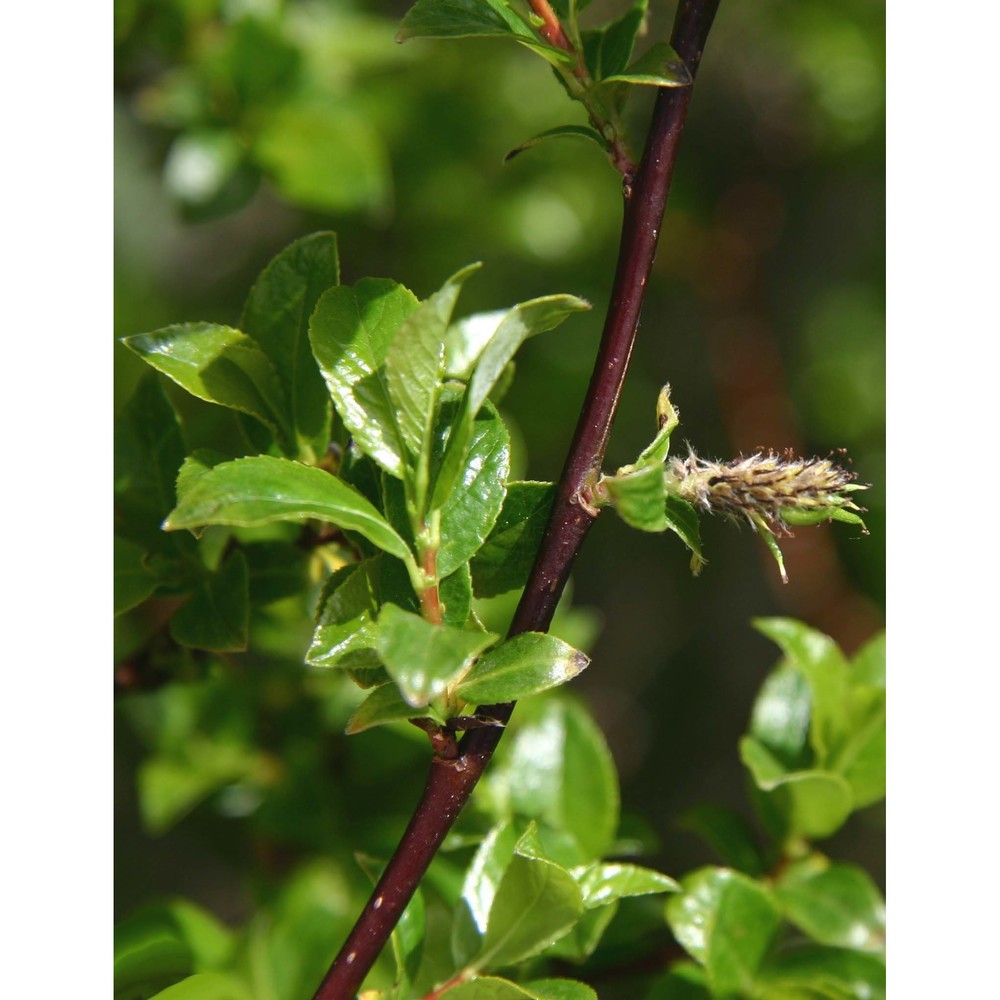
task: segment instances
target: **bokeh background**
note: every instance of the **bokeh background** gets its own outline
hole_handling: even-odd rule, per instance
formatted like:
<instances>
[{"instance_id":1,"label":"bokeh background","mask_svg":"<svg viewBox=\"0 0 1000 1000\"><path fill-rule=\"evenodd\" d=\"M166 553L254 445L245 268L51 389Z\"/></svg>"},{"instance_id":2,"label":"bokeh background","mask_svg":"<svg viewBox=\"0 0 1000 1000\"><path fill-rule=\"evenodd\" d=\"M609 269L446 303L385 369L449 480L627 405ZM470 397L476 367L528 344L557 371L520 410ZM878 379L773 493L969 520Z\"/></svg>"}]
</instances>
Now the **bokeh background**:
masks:
<instances>
[{"instance_id":1,"label":"bokeh background","mask_svg":"<svg viewBox=\"0 0 1000 1000\"><path fill-rule=\"evenodd\" d=\"M576 684L605 733L619 767L627 826L655 846L650 861L674 876L708 860L703 846L677 825L685 808L712 801L749 813L736 744L776 650L750 627L754 615L793 614L834 637L850 653L882 626L884 610L884 6L876 0L723 0L693 98L635 353L608 453L609 468L630 461L653 434L656 392L668 381L683 421L675 438L719 459L764 445L822 455L843 447L865 483L869 537L843 525L801 529L783 548L791 582L785 587L758 537L723 523L702 524L708 566L693 580L678 539L633 532L609 514L592 530L572 579L576 634L592 633L592 665ZM505 164L503 154L540 130L582 119L539 58L503 40L393 41L405 3L333 0L116 0L116 337L196 318L235 325L252 280L277 250L318 228L339 232L344 282L370 275L393 277L424 297L470 260L486 265L464 291L459 311L494 309L549 292L571 292L591 300L594 310L525 345L503 411L516 430L519 475L556 479L585 389L607 303L621 219L620 181L596 147L571 141L546 143ZM420 743L389 730L345 740L299 675L310 623L299 608L282 608L258 632L241 701L201 676L146 692L121 687L117 715L117 910L123 916L158 893L184 893L231 923L246 920L267 886L303 857L337 852L338 837L388 853L421 786L426 753ZM212 761L173 761L163 733L211 735L219 718L264 756L252 776ZM878 807L854 818L831 847L884 878L883 813ZM226 439L228 415L177 395L192 446ZM125 664L155 631L147 610L120 618L116 658ZM126 403L143 372L141 361L116 344L116 408ZM666 38L674 6L653 0L649 38ZM165 781L175 802L154 815L140 796ZM361 783L353 801L337 800L331 777ZM635 102L634 129L640 141L652 93ZM597 0L594 20L613 15L616 5Z\"/></svg>"}]
</instances>

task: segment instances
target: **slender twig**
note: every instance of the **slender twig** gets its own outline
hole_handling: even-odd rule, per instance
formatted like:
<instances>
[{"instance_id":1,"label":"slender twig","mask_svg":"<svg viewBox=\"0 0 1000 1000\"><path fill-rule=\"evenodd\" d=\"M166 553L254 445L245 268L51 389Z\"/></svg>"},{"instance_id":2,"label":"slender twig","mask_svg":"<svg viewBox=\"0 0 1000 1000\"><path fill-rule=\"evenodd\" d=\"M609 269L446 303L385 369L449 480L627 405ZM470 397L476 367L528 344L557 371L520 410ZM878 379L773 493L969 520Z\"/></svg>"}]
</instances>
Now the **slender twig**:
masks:
<instances>
[{"instance_id":1,"label":"slender twig","mask_svg":"<svg viewBox=\"0 0 1000 1000\"><path fill-rule=\"evenodd\" d=\"M692 91L688 88L662 88L658 94L643 159L626 197L618 264L600 348L544 538L509 632L546 631L580 547L598 513L586 501L599 473L638 326L645 289L652 266L680 138ZM313 1000L351 1000L388 939L422 877L483 772L502 735L503 728L489 727L471 730L462 740L460 757L452 761L435 760L425 788L400 843L352 931L316 993ZM680 0L670 41L694 77L720 0ZM482 714L506 723L514 706L510 703L480 708Z\"/></svg>"}]
</instances>

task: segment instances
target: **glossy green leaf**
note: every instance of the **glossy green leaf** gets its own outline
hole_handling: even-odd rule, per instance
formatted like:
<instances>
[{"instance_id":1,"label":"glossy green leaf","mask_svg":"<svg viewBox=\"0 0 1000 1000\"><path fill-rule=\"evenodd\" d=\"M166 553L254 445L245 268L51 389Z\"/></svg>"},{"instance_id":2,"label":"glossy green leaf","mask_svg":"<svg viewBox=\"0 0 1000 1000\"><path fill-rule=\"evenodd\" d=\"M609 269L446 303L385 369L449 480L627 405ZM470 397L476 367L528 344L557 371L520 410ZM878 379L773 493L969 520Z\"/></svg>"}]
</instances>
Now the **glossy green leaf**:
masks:
<instances>
[{"instance_id":1,"label":"glossy green leaf","mask_svg":"<svg viewBox=\"0 0 1000 1000\"><path fill-rule=\"evenodd\" d=\"M375 687L361 703L352 715L346 728L346 734L352 735L373 727L393 722L403 721L421 714L403 700L396 685L392 683L386 683Z\"/></svg>"},{"instance_id":2,"label":"glossy green leaf","mask_svg":"<svg viewBox=\"0 0 1000 1000\"><path fill-rule=\"evenodd\" d=\"M812 690L812 705L810 738L817 755L817 763L823 766L829 753L842 742L850 729L848 711L849 666L841 651L829 637L793 619L785 618L755 619L754 625L758 630L780 646L789 664L805 676Z\"/></svg>"},{"instance_id":3,"label":"glossy green leaf","mask_svg":"<svg viewBox=\"0 0 1000 1000\"><path fill-rule=\"evenodd\" d=\"M468 622L472 604L472 585L468 564L464 564L442 580L439 586L439 596L442 604L444 624L462 627Z\"/></svg>"},{"instance_id":4,"label":"glossy green leaf","mask_svg":"<svg viewBox=\"0 0 1000 1000\"><path fill-rule=\"evenodd\" d=\"M581 888L585 908L589 909L604 906L621 898L680 891L680 885L672 878L654 870L630 864L621 863L600 862L571 871Z\"/></svg>"},{"instance_id":5,"label":"glossy green leaf","mask_svg":"<svg viewBox=\"0 0 1000 1000\"><path fill-rule=\"evenodd\" d=\"M359 532L382 549L406 561L412 558L404 542L366 498L346 483L321 469L269 456L255 456L221 464L195 479L180 497L178 504L164 525L169 530L199 527L210 524L250 526L279 521L303 521L313 518Z\"/></svg>"},{"instance_id":6,"label":"glossy green leaf","mask_svg":"<svg viewBox=\"0 0 1000 1000\"><path fill-rule=\"evenodd\" d=\"M491 597L525 585L544 533L555 494L555 484L535 482L514 482L507 484L507 491L501 511L494 526L470 563L474 590L477 597Z\"/></svg>"},{"instance_id":7,"label":"glossy green leaf","mask_svg":"<svg viewBox=\"0 0 1000 1000\"><path fill-rule=\"evenodd\" d=\"M786 918L819 943L858 950L885 952L885 905L881 894L869 875L857 866L844 863L831 863L820 855L813 856L790 865L782 871L774 886L774 894Z\"/></svg>"},{"instance_id":8,"label":"glossy green leaf","mask_svg":"<svg viewBox=\"0 0 1000 1000\"><path fill-rule=\"evenodd\" d=\"M692 78L682 59L668 44L661 42L655 44L642 56L624 70L607 76L600 81L599 86L614 83L663 87L684 87L692 85Z\"/></svg>"},{"instance_id":9,"label":"glossy green leaf","mask_svg":"<svg viewBox=\"0 0 1000 1000\"><path fill-rule=\"evenodd\" d=\"M240 326L269 357L284 386L287 411L286 422L293 430L304 459L321 456L329 439L331 410L330 399L312 353L309 337L309 319L322 293L339 283L339 261L336 233L319 232L296 241L276 256L258 278L251 290L244 308Z\"/></svg>"},{"instance_id":10,"label":"glossy green leaf","mask_svg":"<svg viewBox=\"0 0 1000 1000\"><path fill-rule=\"evenodd\" d=\"M672 494L666 494L664 508L668 528L680 537L691 552L691 570L694 575L698 575L706 561L702 553L699 520L694 507L686 501Z\"/></svg>"},{"instance_id":11,"label":"glossy green leaf","mask_svg":"<svg viewBox=\"0 0 1000 1000\"><path fill-rule=\"evenodd\" d=\"M270 175L285 197L294 203L328 213L379 209L386 205L391 187L391 175L388 155L378 131L369 120L346 102L332 101L306 95L283 103L263 116L254 142L254 157Z\"/></svg>"},{"instance_id":12,"label":"glossy green leaf","mask_svg":"<svg viewBox=\"0 0 1000 1000\"><path fill-rule=\"evenodd\" d=\"M167 327L153 333L126 337L123 342L149 364L201 399L231 408L256 418L288 443L289 429L285 416L287 405L279 376L268 357L254 341L244 333L230 327L206 323L190 323Z\"/></svg>"},{"instance_id":13,"label":"glossy green leaf","mask_svg":"<svg viewBox=\"0 0 1000 1000\"><path fill-rule=\"evenodd\" d=\"M417 0L403 19L397 38L400 42L417 37L442 38L473 37L507 37L519 42L557 65L572 65L572 57L564 51L542 41L504 0L487 0L481 3L474 0Z\"/></svg>"},{"instance_id":14,"label":"glossy green leaf","mask_svg":"<svg viewBox=\"0 0 1000 1000\"><path fill-rule=\"evenodd\" d=\"M723 863L745 873L755 876L763 875L765 869L764 860L750 826L740 815L725 807L703 804L694 806L683 814L678 825L682 828L698 835L716 852Z\"/></svg>"},{"instance_id":15,"label":"glossy green leaf","mask_svg":"<svg viewBox=\"0 0 1000 1000\"><path fill-rule=\"evenodd\" d=\"M482 951L475 961L475 968L501 968L537 954L568 931L583 913L582 895L574 879L565 869L549 861L529 859L516 855L508 867L494 898L483 943Z\"/></svg>"},{"instance_id":16,"label":"glossy green leaf","mask_svg":"<svg viewBox=\"0 0 1000 1000\"><path fill-rule=\"evenodd\" d=\"M886 691L881 688L858 685L850 691L850 732L831 756L827 766L843 776L851 787L855 809L860 809L884 798L886 790Z\"/></svg>"},{"instance_id":17,"label":"glossy green leaf","mask_svg":"<svg viewBox=\"0 0 1000 1000\"><path fill-rule=\"evenodd\" d=\"M115 536L114 541L114 612L116 616L140 604L155 591L157 584L156 578L146 564L146 552L144 547Z\"/></svg>"},{"instance_id":18,"label":"glossy green leaf","mask_svg":"<svg viewBox=\"0 0 1000 1000\"><path fill-rule=\"evenodd\" d=\"M495 525L503 504L506 492L505 483L509 473L510 451L509 436L503 421L492 404L485 402L472 425L466 458L459 468L457 478L441 509L440 519L442 543L438 551L437 567L440 575L446 577L467 562L479 549ZM445 401L441 408L441 416L435 432L434 453L437 459L446 451L445 434L459 406L453 401Z\"/></svg>"},{"instance_id":19,"label":"glossy green leaf","mask_svg":"<svg viewBox=\"0 0 1000 1000\"><path fill-rule=\"evenodd\" d=\"M545 957L563 958L576 962L581 962L591 956L596 950L606 930L618 911L619 904L615 901L605 905L590 909L585 909L584 914L568 933L559 939L545 951Z\"/></svg>"},{"instance_id":20,"label":"glossy green leaf","mask_svg":"<svg viewBox=\"0 0 1000 1000\"><path fill-rule=\"evenodd\" d=\"M565 683L581 672L589 663L589 657L553 636L529 631L516 636L491 649L480 658L456 689L461 700L479 705L512 701Z\"/></svg>"},{"instance_id":21,"label":"glossy green leaf","mask_svg":"<svg viewBox=\"0 0 1000 1000\"><path fill-rule=\"evenodd\" d=\"M587 984L574 980L560 979L548 979L532 980L524 984L524 987L535 1000L598 1000L597 993Z\"/></svg>"},{"instance_id":22,"label":"glossy green leaf","mask_svg":"<svg viewBox=\"0 0 1000 1000\"><path fill-rule=\"evenodd\" d=\"M375 667L381 665L374 650L375 620L378 609L377 590L381 567L381 556L355 565L344 567L332 575L325 588L317 608L316 625L306 659L309 664L319 667L350 666ZM369 651L369 658L358 658L362 651Z\"/></svg>"},{"instance_id":23,"label":"glossy green leaf","mask_svg":"<svg viewBox=\"0 0 1000 1000\"><path fill-rule=\"evenodd\" d=\"M592 77L598 81L624 70L631 58L637 34L644 25L649 0L636 0L622 16L597 30L584 32L583 39L585 60Z\"/></svg>"},{"instance_id":24,"label":"glossy green leaf","mask_svg":"<svg viewBox=\"0 0 1000 1000\"><path fill-rule=\"evenodd\" d=\"M210 972L198 974L187 978L150 997L150 1000L253 1000L253 995L244 981L229 973Z\"/></svg>"},{"instance_id":25,"label":"glossy green leaf","mask_svg":"<svg viewBox=\"0 0 1000 1000\"><path fill-rule=\"evenodd\" d=\"M853 808L853 798L850 786L842 776L833 772L821 770L786 771L780 761L762 744L751 737L744 737L740 743L740 755L759 789L766 793L770 803L782 817L782 835L815 838L828 837L843 825Z\"/></svg>"},{"instance_id":26,"label":"glossy green leaf","mask_svg":"<svg viewBox=\"0 0 1000 1000\"><path fill-rule=\"evenodd\" d=\"M885 960L880 956L855 950L818 946L804 946L780 952L762 971L760 979L761 991L759 995L765 1000L793 1000L813 996L838 1000L856 1000L859 996L869 1000L886 1000L886 973Z\"/></svg>"},{"instance_id":27,"label":"glossy green leaf","mask_svg":"<svg viewBox=\"0 0 1000 1000\"><path fill-rule=\"evenodd\" d=\"M214 651L241 651L247 648L249 620L249 595L247 562L242 552L234 551L219 570L198 586L190 600L173 615L170 624L170 635L179 643L186 646Z\"/></svg>"},{"instance_id":28,"label":"glossy green leaf","mask_svg":"<svg viewBox=\"0 0 1000 1000\"><path fill-rule=\"evenodd\" d=\"M619 795L616 770L603 736L586 710L566 697L549 697L538 701L528 701L518 709L518 727L501 743L501 753L485 777L488 793L497 803L498 808L509 808L524 816L544 821L550 828L572 837L579 855L569 863L584 864L603 857L611 846L618 825Z\"/></svg>"},{"instance_id":29,"label":"glossy green leaf","mask_svg":"<svg viewBox=\"0 0 1000 1000\"><path fill-rule=\"evenodd\" d=\"M533 1000L533 994L523 987L509 980L492 976L472 978L454 986L439 995L444 1000Z\"/></svg>"},{"instance_id":30,"label":"glossy green leaf","mask_svg":"<svg viewBox=\"0 0 1000 1000\"><path fill-rule=\"evenodd\" d=\"M454 307L464 282L481 265L475 264L460 271L448 280L441 289L417 307L404 321L388 349L385 366L389 396L394 405L401 438L412 456L429 456L430 441L444 364L444 338Z\"/></svg>"},{"instance_id":31,"label":"glossy green leaf","mask_svg":"<svg viewBox=\"0 0 1000 1000\"><path fill-rule=\"evenodd\" d=\"M341 419L362 449L384 469L399 479L403 474L403 447L396 421L395 406L390 395L384 368L390 345L405 320L418 306L418 300L409 290L387 279L362 279L354 287L340 286L330 289L321 296L310 321L309 334L315 356Z\"/></svg>"},{"instance_id":32,"label":"glossy green leaf","mask_svg":"<svg viewBox=\"0 0 1000 1000\"><path fill-rule=\"evenodd\" d=\"M114 433L114 467L115 531L121 538L142 546L145 552L158 551L174 553L193 549L189 539L178 539L162 532L161 522L175 504L175 479L184 460L185 450L178 419L161 386L159 376L149 371L139 382L133 394L116 418Z\"/></svg>"},{"instance_id":33,"label":"glossy green leaf","mask_svg":"<svg viewBox=\"0 0 1000 1000\"><path fill-rule=\"evenodd\" d=\"M194 971L194 960L190 944L168 914L155 910L147 910L116 924L114 931L114 988L116 1000L131 1000L136 997L148 996Z\"/></svg>"},{"instance_id":34,"label":"glossy green leaf","mask_svg":"<svg viewBox=\"0 0 1000 1000\"><path fill-rule=\"evenodd\" d=\"M759 967L769 952L780 925L780 915L775 901L763 885L730 869L709 867L698 870L682 880L682 894L670 898L667 903L667 919L677 940L705 968L713 995L723 996L731 993L752 994Z\"/></svg>"},{"instance_id":35,"label":"glossy green leaf","mask_svg":"<svg viewBox=\"0 0 1000 1000\"><path fill-rule=\"evenodd\" d=\"M548 140L565 138L587 140L595 143L603 150L607 150L607 143L602 135L591 127L575 125L564 125L545 130L531 137L507 153L504 157L505 161L509 161L527 150L535 147Z\"/></svg>"},{"instance_id":36,"label":"glossy green leaf","mask_svg":"<svg viewBox=\"0 0 1000 1000\"><path fill-rule=\"evenodd\" d=\"M662 466L650 465L640 470L601 479L601 486L607 491L614 509L625 522L636 529L651 532L660 532L666 530L668 523L665 507L666 491Z\"/></svg>"},{"instance_id":37,"label":"glossy green leaf","mask_svg":"<svg viewBox=\"0 0 1000 1000\"><path fill-rule=\"evenodd\" d=\"M386 604L378 616L375 645L381 659L390 675L398 686L405 701L415 708L422 707L444 694L447 688L468 670L476 656L499 638L491 633L465 631L451 626L435 626L415 614L403 610L392 604Z\"/></svg>"},{"instance_id":38,"label":"glossy green leaf","mask_svg":"<svg viewBox=\"0 0 1000 1000\"><path fill-rule=\"evenodd\" d=\"M446 449L438 465L431 506L435 509L443 505L460 478L466 452L473 435L473 423L497 382L523 342L530 337L554 329L573 313L590 309L590 303L570 295L553 295L521 303L507 312L478 356L458 412L451 420L452 427Z\"/></svg>"},{"instance_id":39,"label":"glossy green leaf","mask_svg":"<svg viewBox=\"0 0 1000 1000\"><path fill-rule=\"evenodd\" d=\"M800 672L791 667L778 667L767 677L756 698L751 715L750 734L766 747L789 770L807 767L812 759L812 752L809 742L812 694L808 681Z\"/></svg>"},{"instance_id":40,"label":"glossy green leaf","mask_svg":"<svg viewBox=\"0 0 1000 1000\"><path fill-rule=\"evenodd\" d=\"M492 905L502 879L514 856L518 835L511 820L503 820L492 828L479 846L466 872L462 888L462 895L475 926L481 935L485 934Z\"/></svg>"}]
</instances>

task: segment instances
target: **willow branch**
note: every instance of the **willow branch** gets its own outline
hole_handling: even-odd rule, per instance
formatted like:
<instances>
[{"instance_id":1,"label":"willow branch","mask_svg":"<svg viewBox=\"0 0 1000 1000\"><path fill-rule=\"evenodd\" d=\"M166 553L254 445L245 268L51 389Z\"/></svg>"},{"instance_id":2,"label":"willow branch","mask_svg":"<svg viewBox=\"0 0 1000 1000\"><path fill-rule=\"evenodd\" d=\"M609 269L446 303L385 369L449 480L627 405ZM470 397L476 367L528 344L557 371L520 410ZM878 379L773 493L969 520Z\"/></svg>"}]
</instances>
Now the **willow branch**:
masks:
<instances>
[{"instance_id":1,"label":"willow branch","mask_svg":"<svg viewBox=\"0 0 1000 1000\"><path fill-rule=\"evenodd\" d=\"M598 513L588 502L589 492L599 474L638 327L645 290L652 266L692 88L660 88L643 157L631 186L626 186L622 234L613 289L597 359L539 553L508 634L547 630L580 547ZM502 735L500 726L472 730L463 738L459 758L449 761L435 760L422 795L398 847L349 936L316 993L313 1000L351 1000L388 939L422 877L486 767ZM720 0L680 0L670 41L694 78ZM504 722L510 719L514 703L481 707L480 712Z\"/></svg>"}]
</instances>

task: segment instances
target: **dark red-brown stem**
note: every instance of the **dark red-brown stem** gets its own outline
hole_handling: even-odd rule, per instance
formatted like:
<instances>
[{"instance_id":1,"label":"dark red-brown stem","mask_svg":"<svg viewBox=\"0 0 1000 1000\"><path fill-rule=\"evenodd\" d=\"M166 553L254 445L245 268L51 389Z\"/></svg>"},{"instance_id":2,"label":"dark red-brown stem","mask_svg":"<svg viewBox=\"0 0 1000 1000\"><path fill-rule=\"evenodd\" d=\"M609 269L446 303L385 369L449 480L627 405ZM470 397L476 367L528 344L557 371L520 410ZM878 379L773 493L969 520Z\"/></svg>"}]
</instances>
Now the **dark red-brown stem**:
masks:
<instances>
[{"instance_id":1,"label":"dark red-brown stem","mask_svg":"<svg viewBox=\"0 0 1000 1000\"><path fill-rule=\"evenodd\" d=\"M618 263L599 353L557 493L546 533L509 633L547 630L577 553L597 514L585 501L602 462L638 326L645 288L652 266L680 138L691 94L691 88L664 88L659 91L643 158L626 199ZM433 763L426 787L398 847L352 931L316 993L313 1000L351 1000L388 939L422 877L483 772L504 731L500 727L474 729L463 738L459 759ZM694 77L720 0L680 0L670 41ZM480 713L507 722L514 704L481 707Z\"/></svg>"}]
</instances>

